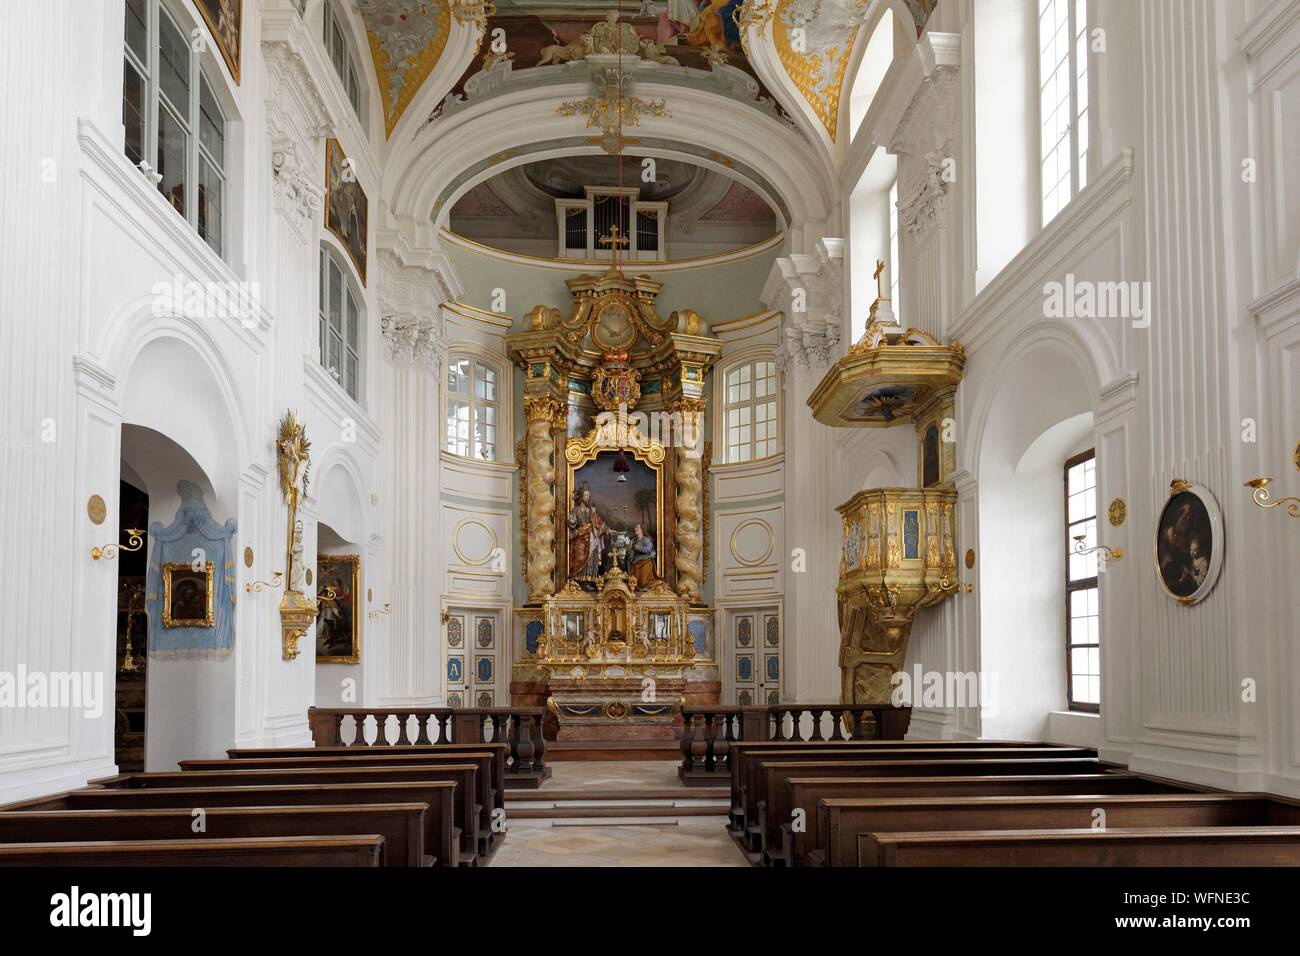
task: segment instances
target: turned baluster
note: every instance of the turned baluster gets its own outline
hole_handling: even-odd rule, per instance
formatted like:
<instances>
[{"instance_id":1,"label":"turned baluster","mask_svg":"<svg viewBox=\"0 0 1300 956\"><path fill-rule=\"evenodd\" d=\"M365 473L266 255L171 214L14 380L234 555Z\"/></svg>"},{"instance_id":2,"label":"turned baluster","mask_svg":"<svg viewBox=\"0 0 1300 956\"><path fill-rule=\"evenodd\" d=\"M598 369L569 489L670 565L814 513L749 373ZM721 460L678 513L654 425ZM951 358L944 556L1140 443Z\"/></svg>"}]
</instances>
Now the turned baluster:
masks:
<instances>
[{"instance_id":1,"label":"turned baluster","mask_svg":"<svg viewBox=\"0 0 1300 956\"><path fill-rule=\"evenodd\" d=\"M825 708L820 707L810 708L811 718L811 727L812 733L810 740L821 742L829 739L825 734L822 723L822 719L826 712Z\"/></svg>"},{"instance_id":2,"label":"turned baluster","mask_svg":"<svg viewBox=\"0 0 1300 956\"><path fill-rule=\"evenodd\" d=\"M694 736L693 732L694 714L684 709L683 714L683 728L680 743L680 749L683 756L682 769L686 774L694 770L693 744Z\"/></svg>"},{"instance_id":3,"label":"turned baluster","mask_svg":"<svg viewBox=\"0 0 1300 956\"><path fill-rule=\"evenodd\" d=\"M714 772L716 768L715 743L716 737L716 715L711 711L706 711L704 715L704 725L705 757L704 766L705 772L710 773Z\"/></svg>"},{"instance_id":4,"label":"turned baluster","mask_svg":"<svg viewBox=\"0 0 1300 956\"><path fill-rule=\"evenodd\" d=\"M539 773L545 770L544 756L546 751L546 742L544 736L544 716L540 714L528 714L527 719L533 751L532 760L532 769Z\"/></svg>"},{"instance_id":5,"label":"turned baluster","mask_svg":"<svg viewBox=\"0 0 1300 956\"><path fill-rule=\"evenodd\" d=\"M432 742L429 737L428 732L428 724L433 715L423 712L416 715L417 729L416 745L430 745Z\"/></svg>"},{"instance_id":6,"label":"turned baluster","mask_svg":"<svg viewBox=\"0 0 1300 956\"><path fill-rule=\"evenodd\" d=\"M398 722L399 734L397 745L410 745L411 741L408 734L408 721L412 715L409 713L399 713L395 716Z\"/></svg>"}]
</instances>

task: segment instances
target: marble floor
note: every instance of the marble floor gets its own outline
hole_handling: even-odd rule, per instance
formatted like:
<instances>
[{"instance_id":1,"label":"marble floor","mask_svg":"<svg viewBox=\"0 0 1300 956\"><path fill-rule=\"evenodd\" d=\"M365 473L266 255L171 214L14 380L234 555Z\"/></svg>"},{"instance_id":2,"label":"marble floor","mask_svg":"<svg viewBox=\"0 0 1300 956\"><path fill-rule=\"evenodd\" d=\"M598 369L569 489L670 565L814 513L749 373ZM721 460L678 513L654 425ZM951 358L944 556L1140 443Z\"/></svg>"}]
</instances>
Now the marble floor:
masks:
<instances>
[{"instance_id":1,"label":"marble floor","mask_svg":"<svg viewBox=\"0 0 1300 956\"><path fill-rule=\"evenodd\" d=\"M488 865L504 867L668 867L748 866L747 861L726 833L724 811L714 816L680 817L674 822L629 825L585 820L581 825L544 819L516 819L510 822L506 840ZM611 762L554 762L552 777L540 790L581 791L593 799L618 798L618 792L669 788L680 791L683 801L695 798L691 790L681 785L676 775L676 761Z\"/></svg>"}]
</instances>

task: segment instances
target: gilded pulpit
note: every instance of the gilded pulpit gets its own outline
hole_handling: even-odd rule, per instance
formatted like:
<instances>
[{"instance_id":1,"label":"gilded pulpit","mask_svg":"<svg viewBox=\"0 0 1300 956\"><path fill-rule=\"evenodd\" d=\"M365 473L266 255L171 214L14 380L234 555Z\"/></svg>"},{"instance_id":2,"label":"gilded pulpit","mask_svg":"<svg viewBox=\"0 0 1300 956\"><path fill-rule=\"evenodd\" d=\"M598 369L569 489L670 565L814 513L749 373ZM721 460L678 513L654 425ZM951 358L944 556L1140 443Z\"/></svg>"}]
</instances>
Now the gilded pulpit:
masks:
<instances>
[{"instance_id":1,"label":"gilded pulpit","mask_svg":"<svg viewBox=\"0 0 1300 956\"><path fill-rule=\"evenodd\" d=\"M916 433L918 487L864 489L837 508L843 526L840 577L836 590L840 639L841 700L846 703L889 703L893 675L902 670L915 613L961 591L956 560L956 492L948 479L956 467L956 449L952 434L955 417L954 402L964 363L964 349L959 343L943 344L918 329L901 330L879 323L873 306L873 320L862 340L832 367L808 400L816 420L834 427L911 427Z\"/></svg>"},{"instance_id":2,"label":"gilded pulpit","mask_svg":"<svg viewBox=\"0 0 1300 956\"><path fill-rule=\"evenodd\" d=\"M711 646L712 611L699 605L704 574L705 481L708 452L704 442L705 378L722 345L697 313L685 309L660 319L654 304L661 285L648 277L611 272L568 280L574 307L569 315L542 305L527 314L523 330L508 337L512 356L524 373L526 437L519 450L523 563L529 601L515 612L523 639L514 669L511 697L517 705L546 704L561 739L671 739L683 703L716 703L720 684Z\"/></svg>"}]
</instances>

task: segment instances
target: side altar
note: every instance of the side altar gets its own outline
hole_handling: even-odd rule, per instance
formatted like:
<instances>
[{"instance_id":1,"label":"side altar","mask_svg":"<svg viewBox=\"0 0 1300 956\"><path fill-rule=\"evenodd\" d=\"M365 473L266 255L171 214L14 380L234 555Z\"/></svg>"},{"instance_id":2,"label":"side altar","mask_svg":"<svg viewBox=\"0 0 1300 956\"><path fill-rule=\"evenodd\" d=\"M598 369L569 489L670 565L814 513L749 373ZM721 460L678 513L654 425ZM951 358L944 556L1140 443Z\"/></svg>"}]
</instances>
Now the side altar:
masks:
<instances>
[{"instance_id":1,"label":"side altar","mask_svg":"<svg viewBox=\"0 0 1300 956\"><path fill-rule=\"evenodd\" d=\"M514 706L546 706L549 732L561 740L671 740L677 735L683 704L717 704L720 684L713 642L713 611L700 598L706 570L708 444L704 441L705 379L722 346L695 311L681 310L661 319L653 306L661 285L648 277L612 271L568 280L574 303L571 315L540 305L526 315L523 330L507 337L512 357L523 371L526 436L519 446L522 554L528 600L515 611L515 649L510 692Z\"/></svg>"}]
</instances>

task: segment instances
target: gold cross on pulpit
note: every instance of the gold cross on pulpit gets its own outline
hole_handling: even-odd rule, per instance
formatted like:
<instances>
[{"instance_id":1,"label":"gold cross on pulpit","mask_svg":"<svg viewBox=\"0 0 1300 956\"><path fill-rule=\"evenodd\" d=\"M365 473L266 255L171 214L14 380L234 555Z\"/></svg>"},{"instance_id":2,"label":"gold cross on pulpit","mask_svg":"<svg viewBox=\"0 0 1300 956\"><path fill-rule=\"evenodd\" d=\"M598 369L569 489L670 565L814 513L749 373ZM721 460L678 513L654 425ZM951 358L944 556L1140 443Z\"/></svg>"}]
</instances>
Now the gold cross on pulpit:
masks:
<instances>
[{"instance_id":1,"label":"gold cross on pulpit","mask_svg":"<svg viewBox=\"0 0 1300 956\"><path fill-rule=\"evenodd\" d=\"M877 282L878 295L878 299L885 299L890 298L884 294L882 275L885 269L885 261L882 259L878 259L876 269L873 276Z\"/></svg>"}]
</instances>

